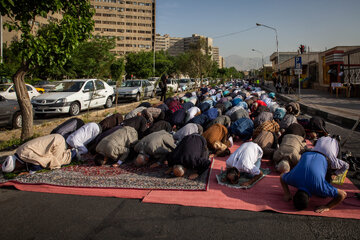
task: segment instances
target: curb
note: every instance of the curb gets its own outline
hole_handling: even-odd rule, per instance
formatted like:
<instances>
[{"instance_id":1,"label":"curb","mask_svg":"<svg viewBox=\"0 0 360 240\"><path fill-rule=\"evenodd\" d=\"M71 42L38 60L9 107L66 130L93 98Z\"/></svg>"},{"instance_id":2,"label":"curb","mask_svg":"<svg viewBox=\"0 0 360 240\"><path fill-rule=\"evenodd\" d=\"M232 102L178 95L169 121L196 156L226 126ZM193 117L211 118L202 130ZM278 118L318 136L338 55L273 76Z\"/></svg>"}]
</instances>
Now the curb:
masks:
<instances>
[{"instance_id":1,"label":"curb","mask_svg":"<svg viewBox=\"0 0 360 240\"><path fill-rule=\"evenodd\" d=\"M299 102L300 107L302 113L307 114L313 116L317 116L321 117L327 121L348 129L352 129L356 122L356 120L337 115L321 110L315 108L305 104ZM295 101L291 98L279 93L276 93L277 97L287 103ZM263 89L270 92L274 91L275 90L271 89L266 86L262 86ZM360 132L360 123L355 130Z\"/></svg>"}]
</instances>

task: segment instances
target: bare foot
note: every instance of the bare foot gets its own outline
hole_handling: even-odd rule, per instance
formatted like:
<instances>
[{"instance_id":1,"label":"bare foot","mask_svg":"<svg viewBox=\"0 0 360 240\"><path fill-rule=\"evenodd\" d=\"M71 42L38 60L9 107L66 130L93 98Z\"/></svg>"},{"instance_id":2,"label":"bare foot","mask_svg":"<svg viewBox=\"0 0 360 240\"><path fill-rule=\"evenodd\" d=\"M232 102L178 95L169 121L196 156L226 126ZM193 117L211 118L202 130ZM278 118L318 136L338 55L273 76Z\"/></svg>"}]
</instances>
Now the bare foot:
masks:
<instances>
[{"instance_id":1,"label":"bare foot","mask_svg":"<svg viewBox=\"0 0 360 240\"><path fill-rule=\"evenodd\" d=\"M111 165L113 166L111 167L118 168L121 166L117 163Z\"/></svg>"},{"instance_id":2,"label":"bare foot","mask_svg":"<svg viewBox=\"0 0 360 240\"><path fill-rule=\"evenodd\" d=\"M196 179L199 175L196 173L194 173L192 174L188 177L191 181L192 180Z\"/></svg>"},{"instance_id":3,"label":"bare foot","mask_svg":"<svg viewBox=\"0 0 360 240\"><path fill-rule=\"evenodd\" d=\"M150 168L155 168L160 166L160 163L156 162L157 163L153 163L151 166L150 164Z\"/></svg>"},{"instance_id":4,"label":"bare foot","mask_svg":"<svg viewBox=\"0 0 360 240\"><path fill-rule=\"evenodd\" d=\"M30 173L28 172L22 172L18 174L18 176L27 175Z\"/></svg>"}]
</instances>

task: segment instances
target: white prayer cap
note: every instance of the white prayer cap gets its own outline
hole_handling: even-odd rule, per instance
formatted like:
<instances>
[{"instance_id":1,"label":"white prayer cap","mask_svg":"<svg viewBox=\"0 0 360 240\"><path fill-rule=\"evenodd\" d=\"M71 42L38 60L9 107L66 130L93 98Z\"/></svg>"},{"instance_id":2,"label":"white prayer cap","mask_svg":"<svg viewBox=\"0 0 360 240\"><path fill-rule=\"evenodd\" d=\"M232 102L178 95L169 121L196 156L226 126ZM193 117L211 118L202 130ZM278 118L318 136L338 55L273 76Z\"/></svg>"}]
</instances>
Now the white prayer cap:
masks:
<instances>
[{"instance_id":1,"label":"white prayer cap","mask_svg":"<svg viewBox=\"0 0 360 240\"><path fill-rule=\"evenodd\" d=\"M2 166L2 172L6 173L10 173L10 172L14 171L16 163L16 157L13 155L10 156L9 155L3 163Z\"/></svg>"}]
</instances>

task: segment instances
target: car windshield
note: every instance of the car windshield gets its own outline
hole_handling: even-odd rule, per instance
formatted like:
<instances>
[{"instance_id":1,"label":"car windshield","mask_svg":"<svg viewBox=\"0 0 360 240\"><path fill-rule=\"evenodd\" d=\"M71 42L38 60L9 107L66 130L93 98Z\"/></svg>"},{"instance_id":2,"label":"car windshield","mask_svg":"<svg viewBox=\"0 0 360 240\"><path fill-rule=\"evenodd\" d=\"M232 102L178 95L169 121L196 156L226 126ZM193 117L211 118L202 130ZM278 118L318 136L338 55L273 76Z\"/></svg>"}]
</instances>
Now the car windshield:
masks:
<instances>
[{"instance_id":1,"label":"car windshield","mask_svg":"<svg viewBox=\"0 0 360 240\"><path fill-rule=\"evenodd\" d=\"M124 82L123 87L139 87L141 86L141 82L139 81L135 81L131 80L133 81L128 81Z\"/></svg>"},{"instance_id":2,"label":"car windshield","mask_svg":"<svg viewBox=\"0 0 360 240\"><path fill-rule=\"evenodd\" d=\"M82 87L84 83L85 82L75 81L73 82L62 82L58 83L55 87L51 89L51 92L78 92Z\"/></svg>"},{"instance_id":3,"label":"car windshield","mask_svg":"<svg viewBox=\"0 0 360 240\"><path fill-rule=\"evenodd\" d=\"M181 78L180 83L188 83L189 79L182 79Z\"/></svg>"},{"instance_id":4,"label":"car windshield","mask_svg":"<svg viewBox=\"0 0 360 240\"><path fill-rule=\"evenodd\" d=\"M1 84L0 85L0 91L6 91L10 86L11 85Z\"/></svg>"}]
</instances>

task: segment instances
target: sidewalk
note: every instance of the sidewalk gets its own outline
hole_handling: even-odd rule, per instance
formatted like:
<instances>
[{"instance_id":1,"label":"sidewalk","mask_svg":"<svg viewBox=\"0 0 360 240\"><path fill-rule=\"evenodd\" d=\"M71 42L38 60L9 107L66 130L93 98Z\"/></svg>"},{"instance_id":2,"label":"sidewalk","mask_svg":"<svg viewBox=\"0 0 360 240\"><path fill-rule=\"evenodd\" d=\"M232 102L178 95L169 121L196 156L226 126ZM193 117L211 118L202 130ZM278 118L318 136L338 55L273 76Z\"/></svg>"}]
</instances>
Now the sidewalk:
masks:
<instances>
[{"instance_id":1,"label":"sidewalk","mask_svg":"<svg viewBox=\"0 0 360 240\"><path fill-rule=\"evenodd\" d=\"M301 95L300 101L298 101L298 88L295 94L276 93L277 98L286 102L297 101L300 103L302 113L308 114L310 115L323 117L327 121L334 123L343 127L351 129L354 125L360 116L360 98L347 98L340 93L337 99L334 93L332 96L329 92L319 90L311 89L300 89ZM276 92L273 84L269 84L262 87L266 90ZM357 128L357 130L360 131L360 123Z\"/></svg>"}]
</instances>

